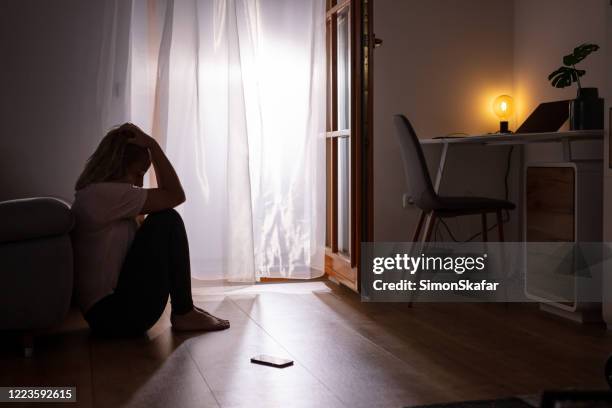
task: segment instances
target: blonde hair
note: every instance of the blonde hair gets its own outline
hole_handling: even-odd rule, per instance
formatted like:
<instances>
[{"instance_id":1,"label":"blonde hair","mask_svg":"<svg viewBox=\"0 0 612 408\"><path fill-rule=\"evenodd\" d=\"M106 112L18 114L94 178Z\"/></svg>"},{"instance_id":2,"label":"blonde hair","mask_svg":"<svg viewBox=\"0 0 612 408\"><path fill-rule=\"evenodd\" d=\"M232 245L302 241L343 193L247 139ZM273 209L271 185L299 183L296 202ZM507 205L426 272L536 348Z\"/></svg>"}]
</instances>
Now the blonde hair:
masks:
<instances>
[{"instance_id":1,"label":"blonde hair","mask_svg":"<svg viewBox=\"0 0 612 408\"><path fill-rule=\"evenodd\" d=\"M135 137L142 130L130 123L126 123L109 131L100 143L95 151L89 158L86 163L85 167L78 179L75 186L76 191L82 189L93 183L112 181L123 179L127 174L129 166L134 163L140 161L144 162L149 160L149 154L146 148L129 143L128 140Z\"/></svg>"}]
</instances>

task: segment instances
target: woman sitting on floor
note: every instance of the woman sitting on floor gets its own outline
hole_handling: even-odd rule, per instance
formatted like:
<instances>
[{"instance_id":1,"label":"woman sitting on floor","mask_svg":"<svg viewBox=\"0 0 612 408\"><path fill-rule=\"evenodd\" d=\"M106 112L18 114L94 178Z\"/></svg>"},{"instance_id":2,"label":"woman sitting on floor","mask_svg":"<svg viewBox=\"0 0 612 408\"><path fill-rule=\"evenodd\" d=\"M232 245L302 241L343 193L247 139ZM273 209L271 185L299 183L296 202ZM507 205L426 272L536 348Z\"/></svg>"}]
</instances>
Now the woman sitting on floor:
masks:
<instances>
[{"instance_id":1,"label":"woman sitting on floor","mask_svg":"<svg viewBox=\"0 0 612 408\"><path fill-rule=\"evenodd\" d=\"M89 159L77 182L73 211L77 220L72 238L75 256L76 291L77 301L87 321L94 332L104 335L128 335L141 334L153 326L163 313L170 295L171 301L171 322L174 330L221 330L229 328L229 321L218 318L195 306L192 301L189 250L184 224L180 216L173 208L185 202L185 194L175 171L157 142L133 124L127 123L109 132ZM155 170L157 188L143 189L143 178L152 163ZM139 227L137 217L148 214Z\"/></svg>"}]
</instances>

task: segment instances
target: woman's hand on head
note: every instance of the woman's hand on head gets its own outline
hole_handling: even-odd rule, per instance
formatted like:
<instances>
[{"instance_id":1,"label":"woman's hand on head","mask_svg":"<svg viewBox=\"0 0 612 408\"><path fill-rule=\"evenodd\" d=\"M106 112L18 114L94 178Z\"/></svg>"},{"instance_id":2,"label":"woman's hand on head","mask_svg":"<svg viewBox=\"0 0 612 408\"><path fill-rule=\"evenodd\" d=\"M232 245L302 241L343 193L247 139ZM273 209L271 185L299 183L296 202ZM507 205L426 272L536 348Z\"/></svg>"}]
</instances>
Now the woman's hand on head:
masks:
<instances>
[{"instance_id":1,"label":"woman's hand on head","mask_svg":"<svg viewBox=\"0 0 612 408\"><path fill-rule=\"evenodd\" d=\"M131 124L127 126L133 127L133 131L134 137L128 139L127 142L141 147L148 148L153 147L156 142L153 138L149 136L136 126Z\"/></svg>"}]
</instances>

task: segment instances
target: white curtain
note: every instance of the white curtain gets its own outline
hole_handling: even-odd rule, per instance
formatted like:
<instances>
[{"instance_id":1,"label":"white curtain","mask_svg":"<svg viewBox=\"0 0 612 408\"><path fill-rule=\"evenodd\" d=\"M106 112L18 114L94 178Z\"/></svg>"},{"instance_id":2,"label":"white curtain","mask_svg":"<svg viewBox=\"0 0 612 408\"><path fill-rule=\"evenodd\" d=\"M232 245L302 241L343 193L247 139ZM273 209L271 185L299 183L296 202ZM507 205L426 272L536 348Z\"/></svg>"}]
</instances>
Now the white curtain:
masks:
<instances>
[{"instance_id":1,"label":"white curtain","mask_svg":"<svg viewBox=\"0 0 612 408\"><path fill-rule=\"evenodd\" d=\"M261 277L313 278L322 275L324 258L325 208L325 0L133 0L130 12L128 79L123 82L129 93L128 117L159 140L175 167L186 191L188 201L179 208L185 222L190 242L192 273L196 278L251 282ZM117 63L110 63L101 70L116 70ZM118 12L106 14L116 24ZM119 0L108 1L116 8Z\"/></svg>"}]
</instances>

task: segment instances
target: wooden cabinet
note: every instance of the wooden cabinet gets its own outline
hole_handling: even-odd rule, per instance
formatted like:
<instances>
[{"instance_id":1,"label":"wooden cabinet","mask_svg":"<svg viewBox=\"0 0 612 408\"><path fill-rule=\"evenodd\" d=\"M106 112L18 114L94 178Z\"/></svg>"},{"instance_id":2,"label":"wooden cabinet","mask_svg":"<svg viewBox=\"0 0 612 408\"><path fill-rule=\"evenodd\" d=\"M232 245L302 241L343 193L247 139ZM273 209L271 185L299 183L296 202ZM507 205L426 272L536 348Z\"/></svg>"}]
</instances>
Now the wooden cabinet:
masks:
<instances>
[{"instance_id":1,"label":"wooden cabinet","mask_svg":"<svg viewBox=\"0 0 612 408\"><path fill-rule=\"evenodd\" d=\"M525 242L601 242L603 235L602 221L603 217L603 172L601 159L580 161L553 163L536 163L528 164L525 169L524 216L524 226Z\"/></svg>"},{"instance_id":2,"label":"wooden cabinet","mask_svg":"<svg viewBox=\"0 0 612 408\"><path fill-rule=\"evenodd\" d=\"M575 242L575 224L576 220L575 207L575 198L576 184L575 169L572 165L564 166L528 167L526 171L526 242Z\"/></svg>"}]
</instances>

